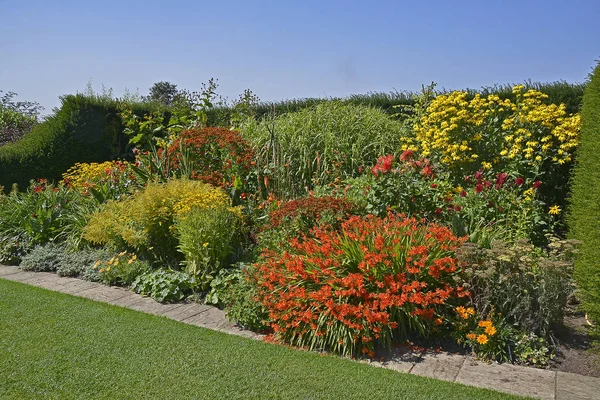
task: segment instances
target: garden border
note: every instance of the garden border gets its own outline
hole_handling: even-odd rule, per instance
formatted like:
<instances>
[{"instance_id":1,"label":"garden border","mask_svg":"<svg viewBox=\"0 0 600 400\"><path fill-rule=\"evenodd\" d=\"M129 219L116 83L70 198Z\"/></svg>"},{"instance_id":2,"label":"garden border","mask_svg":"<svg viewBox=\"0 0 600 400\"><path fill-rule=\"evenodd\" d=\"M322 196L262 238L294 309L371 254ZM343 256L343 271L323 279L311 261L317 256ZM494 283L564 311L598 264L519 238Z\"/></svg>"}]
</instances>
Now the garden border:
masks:
<instances>
[{"instance_id":1,"label":"garden border","mask_svg":"<svg viewBox=\"0 0 600 400\"><path fill-rule=\"evenodd\" d=\"M475 360L473 357L446 353L418 353L396 350L384 361L361 361L376 366L412 374L535 398L559 400L593 399L600 391L600 379L566 372L545 370L508 364L490 364ZM150 298L139 295L123 288L113 287L74 278L60 277L53 273L23 271L17 267L0 265L0 278L84 298L172 319L184 323L256 340L262 340L264 336L238 327L228 320L224 312L216 307L193 303L160 304Z\"/></svg>"}]
</instances>

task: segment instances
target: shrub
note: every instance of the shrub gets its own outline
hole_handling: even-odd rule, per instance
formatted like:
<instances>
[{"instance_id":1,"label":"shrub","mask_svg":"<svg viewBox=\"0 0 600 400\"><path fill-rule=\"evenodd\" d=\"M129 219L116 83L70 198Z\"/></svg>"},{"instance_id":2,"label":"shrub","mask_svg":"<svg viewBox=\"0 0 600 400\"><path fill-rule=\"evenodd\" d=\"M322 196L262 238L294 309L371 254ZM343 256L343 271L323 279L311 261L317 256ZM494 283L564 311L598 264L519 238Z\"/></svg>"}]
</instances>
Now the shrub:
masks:
<instances>
[{"instance_id":1,"label":"shrub","mask_svg":"<svg viewBox=\"0 0 600 400\"><path fill-rule=\"evenodd\" d=\"M24 256L20 265L20 268L26 271L47 272L53 272L57 270L61 264L65 254L65 250L64 247L50 243L51 244L36 246L28 254Z\"/></svg>"},{"instance_id":2,"label":"shrub","mask_svg":"<svg viewBox=\"0 0 600 400\"><path fill-rule=\"evenodd\" d=\"M32 183L31 187L25 192L13 192L7 196L0 198L0 238L34 244L43 244L55 241L59 242L66 240L68 236L73 234L73 221L84 216L89 210L89 200L77 192L68 188L63 185L53 186L49 184L44 180Z\"/></svg>"},{"instance_id":3,"label":"shrub","mask_svg":"<svg viewBox=\"0 0 600 400\"><path fill-rule=\"evenodd\" d=\"M222 269L216 277L211 283L211 290L206 297L206 302L210 304L217 304L224 307L227 317L232 321L245 328L253 331L264 332L268 330L266 323L270 312L260 302L256 301L257 292L256 275L256 271L252 265L239 263L233 269Z\"/></svg>"},{"instance_id":4,"label":"shrub","mask_svg":"<svg viewBox=\"0 0 600 400\"><path fill-rule=\"evenodd\" d=\"M538 198L539 187L545 183L513 176L503 172L497 174L490 171L478 171L461 179L461 185L453 186L448 174L440 164L434 164L428 159L417 159L414 152L407 150L400 155L399 160L392 155L382 156L370 172L360 177L345 181L346 186L340 185L330 191L338 195L347 194L353 202L363 205L367 211L379 216L384 216L389 210L451 226L455 235L460 236L469 235L469 240L488 246L494 238L513 241L522 238L530 238L537 243L545 242L544 234L550 229L555 218ZM557 208L553 208L551 213L560 213Z\"/></svg>"},{"instance_id":5,"label":"shrub","mask_svg":"<svg viewBox=\"0 0 600 400\"><path fill-rule=\"evenodd\" d=\"M137 277L149 271L151 266L145 261L141 260L134 254L124 251L108 259L100 259L91 267L98 272L97 276L97 280L108 285L129 286L135 281Z\"/></svg>"},{"instance_id":6,"label":"shrub","mask_svg":"<svg viewBox=\"0 0 600 400\"><path fill-rule=\"evenodd\" d=\"M572 291L571 276L576 243L551 238L548 253L533 246L525 240L521 240L515 246L496 241L492 243L491 249L480 248L473 244L466 244L457 251L457 257L468 266L465 270L465 279L464 286L471 291L471 302L480 315L487 316L496 313L501 314L503 320L523 331L536 334L550 340L553 336L553 328L561 323L568 296Z\"/></svg>"},{"instance_id":7,"label":"shrub","mask_svg":"<svg viewBox=\"0 0 600 400\"><path fill-rule=\"evenodd\" d=\"M136 278L131 285L132 290L139 294L146 295L161 303L174 302L182 300L192 293L195 283L188 274L178 271L173 271L161 269L143 273Z\"/></svg>"},{"instance_id":8,"label":"shrub","mask_svg":"<svg viewBox=\"0 0 600 400\"><path fill-rule=\"evenodd\" d=\"M582 111L581 145L578 151L571 193L571 208L569 218L569 235L584 242L575 265L575 274L584 309L595 322L600 323L600 201L600 145L599 135L600 123L600 65L597 65L591 77L591 80L585 92Z\"/></svg>"},{"instance_id":9,"label":"shrub","mask_svg":"<svg viewBox=\"0 0 600 400\"><path fill-rule=\"evenodd\" d=\"M160 263L176 267L183 255L178 250L179 242L176 235L175 219L177 215L184 215L194 208L204 209L217 208L225 208L230 206L230 199L222 190L200 182L185 180L172 180L165 184L152 183L132 197L117 201L110 201L99 211L92 215L83 233L84 239L95 245L109 245L118 250L125 250L132 251L154 263Z\"/></svg>"},{"instance_id":10,"label":"shrub","mask_svg":"<svg viewBox=\"0 0 600 400\"><path fill-rule=\"evenodd\" d=\"M185 258L183 263L186 267L188 274L197 279L202 290L208 290L209 284L219 270L230 265L239 257L240 243L242 239L242 222L240 212L229 207L221 207L219 208L194 208L188 212L176 218L175 225L179 244L178 249L183 253Z\"/></svg>"},{"instance_id":11,"label":"shrub","mask_svg":"<svg viewBox=\"0 0 600 400\"><path fill-rule=\"evenodd\" d=\"M98 260L105 260L109 258L107 250L89 249L85 249L80 251L72 252L65 251L64 255L59 264L56 271L59 276L75 277L83 275L85 271L90 269L95 265Z\"/></svg>"},{"instance_id":12,"label":"shrub","mask_svg":"<svg viewBox=\"0 0 600 400\"><path fill-rule=\"evenodd\" d=\"M129 163L125 161L108 161L101 163L77 163L63 174L63 183L67 186L75 189L86 195L92 195L98 203L102 203L108 200L118 200L130 193L139 185Z\"/></svg>"},{"instance_id":13,"label":"shrub","mask_svg":"<svg viewBox=\"0 0 600 400\"><path fill-rule=\"evenodd\" d=\"M386 218L366 217L352 217L343 224L339 233L327 228L315 228L311 234L315 237L302 241L293 238L289 243L291 250L282 254L267 250L256 267L257 298L269 311L269 325L273 330L277 339L299 346L329 350L343 354L354 355L361 353L372 355L376 346L390 346L392 338L406 338L410 334L428 335L435 325L442 324L453 299L467 294L454 283L453 276L461 270L452 253L462 242L447 229L436 225L424 225L415 220L389 214Z\"/></svg>"},{"instance_id":14,"label":"shrub","mask_svg":"<svg viewBox=\"0 0 600 400\"><path fill-rule=\"evenodd\" d=\"M506 172L533 180L542 180L547 184L543 189L543 196L549 203L563 205L568 188L567 184L574 153L579 141L580 118L578 114L568 115L564 104L545 104L547 95L532 89L525 92L524 85L514 86L515 101L501 99L496 95L481 96L477 94L470 100L467 92L453 92L437 96L428 106L425 112L414 125L414 136L404 138L403 148L419 150L422 155L442 164L452 171L451 178L455 181L480 169L491 169L496 172Z\"/></svg>"},{"instance_id":15,"label":"shrub","mask_svg":"<svg viewBox=\"0 0 600 400\"><path fill-rule=\"evenodd\" d=\"M172 171L183 171L187 177L227 189L232 189L236 184L236 178L240 180L239 186L242 180L247 184L253 161L254 151L238 132L223 128L204 128L183 131L178 139L167 149L167 153Z\"/></svg>"},{"instance_id":16,"label":"shrub","mask_svg":"<svg viewBox=\"0 0 600 400\"><path fill-rule=\"evenodd\" d=\"M281 243L294 237L301 237L308 234L313 227L323 224L338 228L343 220L353 214L357 214L359 210L355 204L348 200L340 197L326 196L322 197L309 197L292 200L287 202L270 212L268 222L261 227L258 238L261 248L280 249Z\"/></svg>"},{"instance_id":17,"label":"shrub","mask_svg":"<svg viewBox=\"0 0 600 400\"><path fill-rule=\"evenodd\" d=\"M243 137L251 143L257 151L258 170L261 175L259 180L264 191L271 192L284 199L291 199L305 194L316 185L326 185L342 179L358 175L362 166L374 163L378 155L396 152L400 145L401 125L379 110L363 106L345 105L338 102L331 102L280 116L271 121L249 122L242 131Z\"/></svg>"},{"instance_id":18,"label":"shrub","mask_svg":"<svg viewBox=\"0 0 600 400\"><path fill-rule=\"evenodd\" d=\"M119 112L121 106L118 101L97 98L79 94L61 97L61 107L51 116L36 126L20 140L0 147L0 185L8 189L15 183L24 188L31 179L45 178L51 181L58 181L63 173L77 162L101 162L123 156L128 153L128 141L123 132L123 126ZM141 111L152 107L148 105L137 104L132 106Z\"/></svg>"}]
</instances>

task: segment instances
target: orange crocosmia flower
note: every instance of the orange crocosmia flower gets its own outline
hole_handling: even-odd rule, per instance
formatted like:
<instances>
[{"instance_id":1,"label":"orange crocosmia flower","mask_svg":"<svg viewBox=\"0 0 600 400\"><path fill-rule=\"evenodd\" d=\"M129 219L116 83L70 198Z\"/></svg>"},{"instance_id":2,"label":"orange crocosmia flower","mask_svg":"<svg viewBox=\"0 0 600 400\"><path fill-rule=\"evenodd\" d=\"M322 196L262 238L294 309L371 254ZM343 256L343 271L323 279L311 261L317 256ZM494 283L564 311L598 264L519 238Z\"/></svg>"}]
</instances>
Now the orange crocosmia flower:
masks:
<instances>
[{"instance_id":1,"label":"orange crocosmia flower","mask_svg":"<svg viewBox=\"0 0 600 400\"><path fill-rule=\"evenodd\" d=\"M496 328L490 325L491 326L486 327L485 331L489 336L493 336L497 331Z\"/></svg>"},{"instance_id":2,"label":"orange crocosmia flower","mask_svg":"<svg viewBox=\"0 0 600 400\"><path fill-rule=\"evenodd\" d=\"M484 334L479 334L481 335L477 336L477 341L478 343L483 345L487 343L488 343L488 337Z\"/></svg>"},{"instance_id":3,"label":"orange crocosmia flower","mask_svg":"<svg viewBox=\"0 0 600 400\"><path fill-rule=\"evenodd\" d=\"M434 324L437 325L442 325L443 323L442 319L441 318L437 318L434 320Z\"/></svg>"}]
</instances>

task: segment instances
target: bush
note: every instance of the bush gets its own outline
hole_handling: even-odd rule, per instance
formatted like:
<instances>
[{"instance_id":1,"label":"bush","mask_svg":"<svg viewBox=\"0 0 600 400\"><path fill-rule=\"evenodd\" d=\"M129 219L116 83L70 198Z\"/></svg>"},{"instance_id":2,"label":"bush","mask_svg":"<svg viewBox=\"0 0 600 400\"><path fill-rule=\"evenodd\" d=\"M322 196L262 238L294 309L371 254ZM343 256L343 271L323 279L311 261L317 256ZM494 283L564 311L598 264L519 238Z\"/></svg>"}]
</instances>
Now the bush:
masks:
<instances>
[{"instance_id":1,"label":"bush","mask_svg":"<svg viewBox=\"0 0 600 400\"><path fill-rule=\"evenodd\" d=\"M183 131L178 139L167 149L167 153L172 171L179 176L184 172L183 176L228 189L233 189L236 185L236 177L240 180L239 186L244 180L247 186L253 160L254 152L247 142L240 136L239 132L233 131L226 128L204 128ZM174 171L180 171L179 175Z\"/></svg>"},{"instance_id":2,"label":"bush","mask_svg":"<svg viewBox=\"0 0 600 400\"><path fill-rule=\"evenodd\" d=\"M473 244L466 244L456 252L458 259L466 264L464 285L471 293L471 302L480 315L487 316L497 313L506 322L525 332L534 333L546 339L553 339L553 328L561 323L568 296L572 291L571 277L576 243L551 238L549 245L549 253L534 247L525 240L521 240L515 245L507 245L501 242L493 242L491 249L480 248Z\"/></svg>"},{"instance_id":3,"label":"bush","mask_svg":"<svg viewBox=\"0 0 600 400\"><path fill-rule=\"evenodd\" d=\"M234 210L229 207L207 208L195 207L188 212L176 218L175 225L179 243L178 248L185 258L183 263L189 275L197 279L201 290L207 291L211 281L219 270L232 264L240 255L242 236L242 222L239 210Z\"/></svg>"},{"instance_id":4,"label":"bush","mask_svg":"<svg viewBox=\"0 0 600 400\"><path fill-rule=\"evenodd\" d=\"M440 164L434 164L428 159L416 159L416 154L409 149L401 154L398 161L393 155L382 156L371 171L360 177L348 180L329 191L339 196L346 195L356 204L360 204L370 213L384 217L389 210L451 226L455 235L460 236L469 235L469 240L488 246L494 238L513 241L522 238L531 238L536 244L545 242L544 234L550 229L555 217L547 212L560 213L559 209L545 210L545 205L539 199L539 187L544 184L540 181L534 181L502 172L497 174L490 171L481 170L460 179L461 185L453 186L447 173Z\"/></svg>"},{"instance_id":5,"label":"bush","mask_svg":"<svg viewBox=\"0 0 600 400\"><path fill-rule=\"evenodd\" d=\"M291 199L305 194L316 185L326 185L342 179L358 175L363 166L374 163L379 155L396 152L400 145L400 138L403 134L401 125L379 110L363 106L346 105L338 102L331 102L280 116L273 121L249 122L242 131L243 137L252 143L257 152L258 171L261 175L259 180L263 189L285 199Z\"/></svg>"},{"instance_id":6,"label":"bush","mask_svg":"<svg viewBox=\"0 0 600 400\"><path fill-rule=\"evenodd\" d=\"M84 249L84 250L73 252L66 251L56 270L57 274L60 276L74 277L81 276L95 265L98 260L106 260L109 258L109 254L106 250L90 249Z\"/></svg>"},{"instance_id":7,"label":"bush","mask_svg":"<svg viewBox=\"0 0 600 400\"><path fill-rule=\"evenodd\" d=\"M434 225L424 225L415 220L389 214L387 218L365 217L352 217L343 224L339 233L327 228L315 228L310 239L304 241L290 240L291 250L282 254L267 250L256 267L257 298L269 311L269 325L279 340L313 349L325 349L347 355L372 354L377 346L389 347L393 338L407 338L410 334L429 335L436 325L442 324L453 299L467 294L454 283L454 276L461 271L452 253L462 242L447 229Z\"/></svg>"},{"instance_id":8,"label":"bush","mask_svg":"<svg viewBox=\"0 0 600 400\"><path fill-rule=\"evenodd\" d=\"M227 316L230 320L245 328L253 331L264 332L268 330L266 323L270 312L260 302L256 301L257 289L255 268L251 265L239 263L233 269L222 269L211 283L211 290L207 295L205 301L210 304L216 304L224 308Z\"/></svg>"},{"instance_id":9,"label":"bush","mask_svg":"<svg viewBox=\"0 0 600 400\"><path fill-rule=\"evenodd\" d=\"M196 283L187 274L182 272L160 269L154 271L146 272L138 276L131 285L132 290L139 294L146 295L161 303L174 302L182 300L192 293Z\"/></svg>"},{"instance_id":10,"label":"bush","mask_svg":"<svg viewBox=\"0 0 600 400\"><path fill-rule=\"evenodd\" d=\"M89 199L77 192L62 185L56 186L49 185L44 179L33 183L26 192L13 192L7 196L0 196L0 241L18 242L34 244L44 244L50 242L60 242L77 235L75 221L85 219L85 215L92 209Z\"/></svg>"},{"instance_id":11,"label":"bush","mask_svg":"<svg viewBox=\"0 0 600 400\"><path fill-rule=\"evenodd\" d=\"M108 245L118 250L132 251L153 263L176 267L183 258L183 254L177 250L179 243L176 232L175 218L179 215L185 215L193 208L207 209L212 208L226 208L230 206L230 199L222 190L201 182L186 180L172 180L165 184L153 183L131 197L118 201L110 201L99 211L93 214L83 232L83 238L94 245Z\"/></svg>"},{"instance_id":12,"label":"bush","mask_svg":"<svg viewBox=\"0 0 600 400\"><path fill-rule=\"evenodd\" d=\"M20 268L26 271L47 272L55 272L60 266L65 255L65 251L64 247L50 243L50 244L34 247L27 255L23 257Z\"/></svg>"},{"instance_id":13,"label":"bush","mask_svg":"<svg viewBox=\"0 0 600 400\"><path fill-rule=\"evenodd\" d=\"M418 117L414 126L414 136L405 137L403 148L418 151L451 171L451 178L456 184L463 176L471 174L480 169L504 172L534 180L541 180L546 184L542 189L542 194L547 203L564 206L568 180L574 154L579 142L580 118L578 114L568 115L564 104L546 104L547 95L535 90L525 91L524 85L514 87L515 100L503 99L495 95L482 96L478 95L469 100L468 92L453 92L438 96L428 104L424 113Z\"/></svg>"},{"instance_id":14,"label":"bush","mask_svg":"<svg viewBox=\"0 0 600 400\"><path fill-rule=\"evenodd\" d=\"M568 223L571 237L581 240L583 244L575 265L575 275L582 300L582 306L593 320L600 325L600 176L600 63L595 69L584 95L583 106L581 113L582 120L581 137L581 143L577 156L577 160L572 179L572 188L570 196L571 207Z\"/></svg>"},{"instance_id":15,"label":"bush","mask_svg":"<svg viewBox=\"0 0 600 400\"><path fill-rule=\"evenodd\" d=\"M324 196L302 198L289 201L270 212L268 222L261 227L258 236L258 241L261 248L268 248L274 250L281 250L281 243L295 237L299 238L310 233L311 229L318 225L325 224L339 229L342 221L346 219L351 215L359 214L359 208L349 200L340 197Z\"/></svg>"},{"instance_id":16,"label":"bush","mask_svg":"<svg viewBox=\"0 0 600 400\"><path fill-rule=\"evenodd\" d=\"M0 185L9 190L14 182L24 188L31 179L45 178L50 181L58 181L63 173L77 162L102 162L126 155L128 151L128 140L123 133L124 126L119 115L120 105L116 100L105 100L78 94L61 97L61 107L51 116L36 126L20 140L0 147ZM143 105L134 105L144 113L149 106Z\"/></svg>"}]
</instances>

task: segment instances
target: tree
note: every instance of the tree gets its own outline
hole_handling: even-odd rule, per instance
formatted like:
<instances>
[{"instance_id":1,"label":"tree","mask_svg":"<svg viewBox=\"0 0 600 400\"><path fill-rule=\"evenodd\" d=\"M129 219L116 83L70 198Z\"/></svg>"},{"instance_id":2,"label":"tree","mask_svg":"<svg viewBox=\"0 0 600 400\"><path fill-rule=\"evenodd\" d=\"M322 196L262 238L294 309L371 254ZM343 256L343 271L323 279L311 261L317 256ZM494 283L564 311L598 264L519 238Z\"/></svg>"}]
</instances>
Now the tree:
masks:
<instances>
[{"instance_id":1,"label":"tree","mask_svg":"<svg viewBox=\"0 0 600 400\"><path fill-rule=\"evenodd\" d=\"M161 81L153 84L149 91L149 95L147 96L147 100L152 101L156 101L162 104L167 105L172 105L176 96L179 92L176 85L166 81Z\"/></svg>"}]
</instances>

